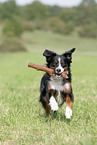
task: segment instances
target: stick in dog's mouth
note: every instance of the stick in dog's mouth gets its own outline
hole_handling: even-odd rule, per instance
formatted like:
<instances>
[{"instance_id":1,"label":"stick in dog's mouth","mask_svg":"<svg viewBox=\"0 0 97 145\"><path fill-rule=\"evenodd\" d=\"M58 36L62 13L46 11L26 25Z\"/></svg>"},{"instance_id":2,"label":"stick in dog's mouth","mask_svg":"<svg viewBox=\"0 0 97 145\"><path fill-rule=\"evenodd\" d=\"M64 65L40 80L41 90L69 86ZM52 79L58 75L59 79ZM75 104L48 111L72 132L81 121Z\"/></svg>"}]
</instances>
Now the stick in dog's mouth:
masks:
<instances>
[{"instance_id":1,"label":"stick in dog's mouth","mask_svg":"<svg viewBox=\"0 0 97 145\"><path fill-rule=\"evenodd\" d=\"M33 63L28 63L28 67L34 68L34 69L46 72L50 75L51 75L55 74L54 70L51 68L49 68L45 65L40 66L42 65L31 64ZM62 77L66 79L67 78L68 78L67 74L68 76L68 71L65 71L61 74L56 74L58 78L62 76Z\"/></svg>"}]
</instances>

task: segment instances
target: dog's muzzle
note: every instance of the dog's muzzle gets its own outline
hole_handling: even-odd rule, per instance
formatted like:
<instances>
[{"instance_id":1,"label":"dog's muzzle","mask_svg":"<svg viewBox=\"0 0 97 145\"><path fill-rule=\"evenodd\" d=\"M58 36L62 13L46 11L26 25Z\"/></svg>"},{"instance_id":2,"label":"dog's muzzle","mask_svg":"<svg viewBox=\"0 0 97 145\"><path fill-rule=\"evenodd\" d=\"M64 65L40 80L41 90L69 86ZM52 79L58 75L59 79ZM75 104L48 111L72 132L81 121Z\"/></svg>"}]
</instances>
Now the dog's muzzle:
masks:
<instances>
[{"instance_id":1,"label":"dog's muzzle","mask_svg":"<svg viewBox=\"0 0 97 145\"><path fill-rule=\"evenodd\" d=\"M57 68L55 70L55 74L56 78L61 78L62 77L61 74L63 73L64 69L62 68L63 69Z\"/></svg>"}]
</instances>

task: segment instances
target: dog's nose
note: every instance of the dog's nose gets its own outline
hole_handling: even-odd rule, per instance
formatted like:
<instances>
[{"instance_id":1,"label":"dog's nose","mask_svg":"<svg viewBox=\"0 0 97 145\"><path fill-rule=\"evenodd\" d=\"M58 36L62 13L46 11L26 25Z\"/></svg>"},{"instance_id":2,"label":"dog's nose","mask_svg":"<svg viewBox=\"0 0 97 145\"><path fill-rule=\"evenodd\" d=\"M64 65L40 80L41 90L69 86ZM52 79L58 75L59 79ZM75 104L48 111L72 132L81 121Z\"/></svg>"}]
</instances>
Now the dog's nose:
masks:
<instances>
[{"instance_id":1,"label":"dog's nose","mask_svg":"<svg viewBox=\"0 0 97 145\"><path fill-rule=\"evenodd\" d=\"M60 73L61 71L61 69L59 68L57 68L57 72Z\"/></svg>"}]
</instances>

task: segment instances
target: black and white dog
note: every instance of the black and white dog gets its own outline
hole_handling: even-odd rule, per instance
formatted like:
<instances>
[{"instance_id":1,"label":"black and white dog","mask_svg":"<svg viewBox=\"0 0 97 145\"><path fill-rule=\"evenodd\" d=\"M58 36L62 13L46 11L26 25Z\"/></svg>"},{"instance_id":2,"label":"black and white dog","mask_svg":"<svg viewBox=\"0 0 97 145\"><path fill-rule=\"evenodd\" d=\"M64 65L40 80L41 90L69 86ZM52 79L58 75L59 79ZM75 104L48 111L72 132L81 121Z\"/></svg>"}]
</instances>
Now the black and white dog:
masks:
<instances>
[{"instance_id":1,"label":"black and white dog","mask_svg":"<svg viewBox=\"0 0 97 145\"><path fill-rule=\"evenodd\" d=\"M67 119L70 119L72 115L72 105L74 100L73 91L72 93L71 78L71 74L70 65L72 61L72 54L75 50L75 48L71 49L72 50L67 51L61 55L59 55L54 52L49 50L45 50L43 54L43 56L45 56L46 57L47 65L48 68L53 68L55 73L51 76L47 73L45 73L41 81L40 92L41 92L40 97L40 101L42 104L45 110L47 115L50 115L50 109L54 111L54 112L58 110L59 106L63 104L66 100L67 104L66 111L65 110L65 115ZM67 67L68 75L68 79L64 79L61 75L66 67Z\"/></svg>"}]
</instances>

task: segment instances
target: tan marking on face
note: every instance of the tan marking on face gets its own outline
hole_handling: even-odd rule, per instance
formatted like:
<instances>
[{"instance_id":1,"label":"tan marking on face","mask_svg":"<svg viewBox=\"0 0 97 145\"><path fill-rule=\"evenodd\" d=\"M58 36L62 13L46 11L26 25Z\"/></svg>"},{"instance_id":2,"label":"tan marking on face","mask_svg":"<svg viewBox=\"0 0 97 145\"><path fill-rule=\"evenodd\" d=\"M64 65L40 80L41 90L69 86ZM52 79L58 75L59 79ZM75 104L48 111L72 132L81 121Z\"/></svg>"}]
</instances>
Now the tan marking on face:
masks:
<instances>
[{"instance_id":1,"label":"tan marking on face","mask_svg":"<svg viewBox=\"0 0 97 145\"><path fill-rule=\"evenodd\" d=\"M51 67L53 69L56 67Z\"/></svg>"},{"instance_id":2,"label":"tan marking on face","mask_svg":"<svg viewBox=\"0 0 97 145\"><path fill-rule=\"evenodd\" d=\"M64 70L67 70L68 68L68 66L64 67Z\"/></svg>"}]
</instances>

